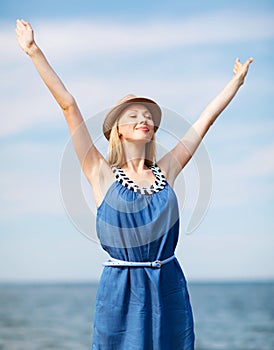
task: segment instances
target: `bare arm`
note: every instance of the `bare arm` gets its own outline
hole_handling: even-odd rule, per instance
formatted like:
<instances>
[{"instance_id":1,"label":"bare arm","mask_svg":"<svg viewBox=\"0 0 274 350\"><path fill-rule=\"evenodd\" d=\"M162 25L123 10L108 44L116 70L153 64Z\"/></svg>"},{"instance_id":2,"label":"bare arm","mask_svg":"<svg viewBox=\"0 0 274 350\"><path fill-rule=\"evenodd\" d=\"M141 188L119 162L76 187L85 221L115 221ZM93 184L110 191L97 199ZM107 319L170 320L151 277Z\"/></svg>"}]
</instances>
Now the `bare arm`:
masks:
<instances>
[{"instance_id":1,"label":"bare arm","mask_svg":"<svg viewBox=\"0 0 274 350\"><path fill-rule=\"evenodd\" d=\"M198 119L186 133L179 143L158 162L159 166L163 168L167 175L168 180L172 185L179 173L189 161L212 124L232 100L243 83L250 64L254 60L250 58L242 65L237 57L235 62L233 71L234 75L233 77L224 88L209 104L203 111Z\"/></svg>"},{"instance_id":2,"label":"bare arm","mask_svg":"<svg viewBox=\"0 0 274 350\"><path fill-rule=\"evenodd\" d=\"M48 62L45 56L34 40L34 33L29 23L23 20L17 20L16 27L17 40L20 46L23 50L31 59L37 71L45 84L61 108L65 117L72 139L75 150L84 172L88 180L93 186L93 190L98 193L99 189L98 181L99 170L102 169L104 174L108 173L112 175L111 169L108 166L106 161L94 145L88 131L80 111L74 98L68 91L58 76Z\"/></svg>"}]
</instances>

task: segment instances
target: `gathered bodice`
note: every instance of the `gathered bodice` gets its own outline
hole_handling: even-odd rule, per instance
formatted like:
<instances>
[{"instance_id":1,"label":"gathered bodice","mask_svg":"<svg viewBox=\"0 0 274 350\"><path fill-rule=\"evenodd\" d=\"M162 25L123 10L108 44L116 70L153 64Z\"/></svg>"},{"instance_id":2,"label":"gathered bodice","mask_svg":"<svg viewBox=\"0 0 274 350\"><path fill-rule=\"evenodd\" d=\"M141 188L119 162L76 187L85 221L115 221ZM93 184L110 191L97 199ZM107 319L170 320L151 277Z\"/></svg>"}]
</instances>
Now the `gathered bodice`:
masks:
<instances>
[{"instance_id":1,"label":"gathered bodice","mask_svg":"<svg viewBox=\"0 0 274 350\"><path fill-rule=\"evenodd\" d=\"M155 183L147 189L141 189L128 179L120 168L114 168L114 172L116 176L116 180L110 187L102 203L97 211L97 234L102 246L113 258L131 261L152 261L158 259L165 259L173 255L178 240L179 224L179 215L177 198L172 188L166 181L161 171L157 166L153 166L152 170L155 176Z\"/></svg>"}]
</instances>

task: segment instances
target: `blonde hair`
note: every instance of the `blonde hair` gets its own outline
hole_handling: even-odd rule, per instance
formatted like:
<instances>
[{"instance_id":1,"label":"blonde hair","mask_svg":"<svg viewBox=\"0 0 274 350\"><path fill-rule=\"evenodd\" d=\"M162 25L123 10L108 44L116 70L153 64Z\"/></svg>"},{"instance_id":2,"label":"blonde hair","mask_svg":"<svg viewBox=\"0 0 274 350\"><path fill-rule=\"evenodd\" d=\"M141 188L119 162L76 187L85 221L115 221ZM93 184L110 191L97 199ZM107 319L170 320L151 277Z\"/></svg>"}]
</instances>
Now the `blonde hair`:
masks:
<instances>
[{"instance_id":1,"label":"blonde hair","mask_svg":"<svg viewBox=\"0 0 274 350\"><path fill-rule=\"evenodd\" d=\"M118 122L119 118L118 117L113 125L110 133L108 151L108 162L111 167L116 166L123 165L125 162L123 148L121 140L119 136L118 127ZM145 159L145 164L146 166L150 166L154 164L156 160L156 151L155 134L153 134L151 141L146 144Z\"/></svg>"}]
</instances>

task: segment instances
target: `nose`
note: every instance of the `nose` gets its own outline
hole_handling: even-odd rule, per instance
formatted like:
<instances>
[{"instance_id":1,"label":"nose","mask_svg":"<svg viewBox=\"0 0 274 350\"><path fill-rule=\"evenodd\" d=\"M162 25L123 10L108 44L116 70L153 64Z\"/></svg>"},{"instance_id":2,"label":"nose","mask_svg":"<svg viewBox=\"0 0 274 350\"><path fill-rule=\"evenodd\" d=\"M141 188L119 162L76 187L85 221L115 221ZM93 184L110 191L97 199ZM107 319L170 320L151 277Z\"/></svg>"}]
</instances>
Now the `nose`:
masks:
<instances>
[{"instance_id":1,"label":"nose","mask_svg":"<svg viewBox=\"0 0 274 350\"><path fill-rule=\"evenodd\" d=\"M142 124L147 124L147 118L143 116L139 119L139 122Z\"/></svg>"},{"instance_id":2,"label":"nose","mask_svg":"<svg viewBox=\"0 0 274 350\"><path fill-rule=\"evenodd\" d=\"M140 113L138 117L139 123L146 124L150 123L149 122L149 117L145 115L142 113Z\"/></svg>"}]
</instances>

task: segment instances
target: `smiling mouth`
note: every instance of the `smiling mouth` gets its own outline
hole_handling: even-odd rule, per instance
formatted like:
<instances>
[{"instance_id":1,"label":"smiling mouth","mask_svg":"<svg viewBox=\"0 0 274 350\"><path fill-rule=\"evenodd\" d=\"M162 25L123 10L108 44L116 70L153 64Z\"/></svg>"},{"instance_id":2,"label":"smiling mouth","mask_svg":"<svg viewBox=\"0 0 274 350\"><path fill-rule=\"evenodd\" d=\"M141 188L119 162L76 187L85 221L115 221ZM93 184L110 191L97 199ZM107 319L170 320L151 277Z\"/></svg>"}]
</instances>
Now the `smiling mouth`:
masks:
<instances>
[{"instance_id":1,"label":"smiling mouth","mask_svg":"<svg viewBox=\"0 0 274 350\"><path fill-rule=\"evenodd\" d=\"M139 127L141 128L136 128L136 130L149 131L149 128L145 127Z\"/></svg>"}]
</instances>

